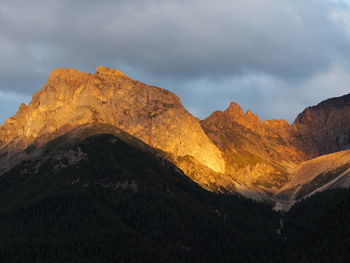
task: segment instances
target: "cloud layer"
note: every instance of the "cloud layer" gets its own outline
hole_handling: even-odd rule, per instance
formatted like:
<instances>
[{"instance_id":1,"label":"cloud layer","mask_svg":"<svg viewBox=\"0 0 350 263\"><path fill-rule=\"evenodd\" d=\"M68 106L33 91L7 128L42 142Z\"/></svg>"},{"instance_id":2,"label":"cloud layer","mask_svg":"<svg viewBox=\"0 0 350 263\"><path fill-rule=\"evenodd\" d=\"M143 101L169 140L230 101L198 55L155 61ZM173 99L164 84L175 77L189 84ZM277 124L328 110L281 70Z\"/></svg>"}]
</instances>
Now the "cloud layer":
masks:
<instances>
[{"instance_id":1,"label":"cloud layer","mask_svg":"<svg viewBox=\"0 0 350 263\"><path fill-rule=\"evenodd\" d=\"M213 110L225 108L230 101L236 101L246 108L251 108L263 118L286 118L291 121L304 107L326 98L350 92L350 11L347 5L336 2L309 0L144 0L95 1L86 0L2 0L0 4L0 100L8 103L0 103L1 122L17 109L19 99L27 100L28 96L43 85L48 74L55 67L74 67L84 71L93 71L97 65L105 65L121 69L132 77L172 90L180 96L188 108L197 116L204 117Z\"/></svg>"}]
</instances>

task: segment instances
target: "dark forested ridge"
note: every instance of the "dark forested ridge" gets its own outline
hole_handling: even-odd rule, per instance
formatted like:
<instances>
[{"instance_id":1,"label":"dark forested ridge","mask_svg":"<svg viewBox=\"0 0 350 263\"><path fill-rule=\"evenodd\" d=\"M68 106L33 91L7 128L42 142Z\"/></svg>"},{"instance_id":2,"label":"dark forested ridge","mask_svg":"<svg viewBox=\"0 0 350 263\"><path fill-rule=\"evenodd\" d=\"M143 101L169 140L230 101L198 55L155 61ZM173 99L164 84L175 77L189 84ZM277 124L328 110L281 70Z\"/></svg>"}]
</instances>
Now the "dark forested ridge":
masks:
<instances>
[{"instance_id":1,"label":"dark forested ridge","mask_svg":"<svg viewBox=\"0 0 350 263\"><path fill-rule=\"evenodd\" d=\"M334 190L322 193L297 204L288 214L275 213L269 205L248 200L238 196L214 194L203 189L189 179L175 166L164 158L162 153L146 145L122 131L107 125L91 125L76 130L54 140L39 149L32 145L28 150L32 156L0 177L0 262L100 262L306 262L345 262L349 257L349 220L350 190ZM277 231L283 216L283 228Z\"/></svg>"},{"instance_id":2,"label":"dark forested ridge","mask_svg":"<svg viewBox=\"0 0 350 263\"><path fill-rule=\"evenodd\" d=\"M210 193L194 183L175 166L162 157L161 153L120 131L109 134L90 135L97 126L69 134L52 141L41 149L28 149L36 152L33 156L0 177L0 262L191 262L280 262L282 251L276 248L280 243L280 237L276 233L280 217L272 211L270 206L255 202L236 196L227 196Z\"/></svg>"},{"instance_id":3,"label":"dark forested ridge","mask_svg":"<svg viewBox=\"0 0 350 263\"><path fill-rule=\"evenodd\" d=\"M290 262L349 262L350 256L350 189L332 189L318 194L295 205L284 217L284 228L282 234L288 238L288 249L287 254L290 255Z\"/></svg>"}]
</instances>

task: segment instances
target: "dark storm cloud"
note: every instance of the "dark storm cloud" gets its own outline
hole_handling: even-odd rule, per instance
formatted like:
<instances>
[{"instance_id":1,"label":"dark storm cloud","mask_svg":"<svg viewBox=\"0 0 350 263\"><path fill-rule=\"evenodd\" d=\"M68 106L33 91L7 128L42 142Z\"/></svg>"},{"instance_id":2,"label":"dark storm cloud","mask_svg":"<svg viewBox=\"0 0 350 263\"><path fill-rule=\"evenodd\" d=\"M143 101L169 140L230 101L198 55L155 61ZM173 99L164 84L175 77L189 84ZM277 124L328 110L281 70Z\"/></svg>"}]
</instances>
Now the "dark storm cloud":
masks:
<instances>
[{"instance_id":1,"label":"dark storm cloud","mask_svg":"<svg viewBox=\"0 0 350 263\"><path fill-rule=\"evenodd\" d=\"M342 75L337 78L346 79L350 51L349 24L349 11L347 6L324 1L300 0L181 0L122 0L118 1L48 0L0 0L0 90L7 94L21 96L30 94L44 83L49 71L57 67L75 67L83 71L93 71L96 66L103 65L117 67L134 77L168 88L180 95L186 105L201 116L216 108L223 108L228 100L234 100L260 111L264 116L290 117L291 113L284 113L290 107L293 114L300 103L296 98L304 92L306 85L326 74L332 74L336 68L341 68ZM269 101L281 100L287 95L296 100L288 105L271 107ZM318 96L307 93L306 103L313 102ZM337 95L343 88L334 87L332 92L320 93Z\"/></svg>"}]
</instances>

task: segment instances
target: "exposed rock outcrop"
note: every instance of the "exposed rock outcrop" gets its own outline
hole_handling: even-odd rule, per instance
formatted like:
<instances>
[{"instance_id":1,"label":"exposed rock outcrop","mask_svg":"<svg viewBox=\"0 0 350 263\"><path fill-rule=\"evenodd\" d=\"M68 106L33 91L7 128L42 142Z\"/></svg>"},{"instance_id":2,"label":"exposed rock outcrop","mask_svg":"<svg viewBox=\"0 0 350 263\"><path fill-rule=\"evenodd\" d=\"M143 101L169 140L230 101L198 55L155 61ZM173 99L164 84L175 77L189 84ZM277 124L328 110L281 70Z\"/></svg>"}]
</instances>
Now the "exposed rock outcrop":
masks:
<instances>
[{"instance_id":1,"label":"exposed rock outcrop","mask_svg":"<svg viewBox=\"0 0 350 263\"><path fill-rule=\"evenodd\" d=\"M16 115L8 119L0 129L1 146L0 150L2 169L11 166L11 162L15 162L22 159L18 154L23 155L23 150L29 146L33 147L41 145L54 138L63 134L77 126L88 123L99 123L110 124L120 128L153 147L160 149L176 158L190 156L194 158L202 165L217 173L223 173L225 164L220 152L215 145L211 142L203 131L198 120L185 109L176 95L166 90L156 87L146 85L138 81L134 81L119 71L103 67L98 67L95 74L88 74L72 69L58 69L52 72L45 86L38 92L34 94L32 100L28 106L22 104Z\"/></svg>"},{"instance_id":2,"label":"exposed rock outcrop","mask_svg":"<svg viewBox=\"0 0 350 263\"><path fill-rule=\"evenodd\" d=\"M306 153L309 159L322 155L348 149L350 149L350 94L344 96L327 100L322 102L315 106L306 108L296 119L293 126L299 145L297 146Z\"/></svg>"},{"instance_id":3,"label":"exposed rock outcrop","mask_svg":"<svg viewBox=\"0 0 350 263\"><path fill-rule=\"evenodd\" d=\"M15 116L8 119L0 129L0 174L35 153L35 149L57 137L63 135L81 125L94 123L107 124L119 128L149 145L162 151L193 180L207 189L222 192L239 192L245 195L259 199L264 195L276 192L295 177L294 169L299 163L318 156L350 148L350 95L331 99L309 108L299 115L292 126L283 120L273 120L263 121L251 111L244 112L238 104L232 102L226 111L217 111L201 122L192 116L183 106L179 98L169 91L133 80L120 71L101 66L97 68L94 74L84 73L74 69L56 69L50 75L47 82L39 92L35 93L29 105L22 104Z\"/></svg>"},{"instance_id":4,"label":"exposed rock outcrop","mask_svg":"<svg viewBox=\"0 0 350 263\"><path fill-rule=\"evenodd\" d=\"M288 181L288 169L304 159L304 154L293 145L293 135L291 126L286 121L280 120L274 120L262 122L258 116L249 111L244 113L241 107L235 103L231 103L227 110L214 112L211 116L201 122L203 129L209 137L218 147L223 152L226 163L226 173L239 182L243 182L249 185L253 185L271 190L279 188Z\"/></svg>"}]
</instances>

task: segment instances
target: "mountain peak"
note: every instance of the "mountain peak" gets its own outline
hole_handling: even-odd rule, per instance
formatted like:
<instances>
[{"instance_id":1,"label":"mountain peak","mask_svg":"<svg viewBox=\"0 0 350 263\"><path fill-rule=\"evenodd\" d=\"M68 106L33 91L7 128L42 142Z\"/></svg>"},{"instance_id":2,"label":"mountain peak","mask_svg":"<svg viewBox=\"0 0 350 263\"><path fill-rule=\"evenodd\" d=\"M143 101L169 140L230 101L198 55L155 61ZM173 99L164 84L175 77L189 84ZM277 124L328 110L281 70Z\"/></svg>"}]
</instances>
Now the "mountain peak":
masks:
<instances>
[{"instance_id":1,"label":"mountain peak","mask_svg":"<svg viewBox=\"0 0 350 263\"><path fill-rule=\"evenodd\" d=\"M75 80L81 78L87 74L73 68L68 68L70 69L64 68L57 68L51 72L48 79L50 80L54 80L58 78L62 79L71 80Z\"/></svg>"},{"instance_id":2,"label":"mountain peak","mask_svg":"<svg viewBox=\"0 0 350 263\"><path fill-rule=\"evenodd\" d=\"M85 73L80 71L73 68L57 68L51 72L48 79L48 83L50 83L63 80L73 82L78 82L82 80L85 80L87 77L93 75L91 74ZM109 68L105 66L100 66L96 68L96 72L95 75L102 76L103 78L107 78L109 79L113 78L115 79L121 77L125 79L130 79L129 77L120 71L115 69Z\"/></svg>"},{"instance_id":3,"label":"mountain peak","mask_svg":"<svg viewBox=\"0 0 350 263\"><path fill-rule=\"evenodd\" d=\"M350 94L345 94L347 95L342 95L344 96L330 98L319 103L315 106L309 108L316 109L328 107L343 107L350 104Z\"/></svg>"},{"instance_id":4,"label":"mountain peak","mask_svg":"<svg viewBox=\"0 0 350 263\"><path fill-rule=\"evenodd\" d=\"M39 92L35 93L32 100L28 106L22 106L15 116L7 120L0 130L0 151L13 156L21 152L30 145L35 144L41 145L51 139L61 135L77 126L89 123L98 123L109 124L118 127L153 147L160 149L176 157L191 156L205 166L216 172L224 172L225 164L217 147L211 142L202 129L198 120L188 113L181 103L177 96L169 91L132 80L120 71L101 66L96 69L96 74L84 73L74 69L66 69L62 68L54 70L50 75L48 81Z\"/></svg>"},{"instance_id":5,"label":"mountain peak","mask_svg":"<svg viewBox=\"0 0 350 263\"><path fill-rule=\"evenodd\" d=\"M229 106L224 112L233 118L235 122L239 123L241 125L250 129L259 129L262 124L262 122L258 115L256 115L250 110L244 112L241 106L235 102L231 102Z\"/></svg>"},{"instance_id":6,"label":"mountain peak","mask_svg":"<svg viewBox=\"0 0 350 263\"><path fill-rule=\"evenodd\" d=\"M100 66L96 68L96 73L97 75L101 75L111 77L121 77L128 78L127 75L126 75L120 71L115 69L109 68L105 66Z\"/></svg>"},{"instance_id":7,"label":"mountain peak","mask_svg":"<svg viewBox=\"0 0 350 263\"><path fill-rule=\"evenodd\" d=\"M312 107L307 107L303 112L298 115L293 124L294 129L296 130L303 149L308 154L310 158L343 150L350 149L350 94L342 96L328 99Z\"/></svg>"},{"instance_id":8,"label":"mountain peak","mask_svg":"<svg viewBox=\"0 0 350 263\"><path fill-rule=\"evenodd\" d=\"M241 106L235 102L231 102L229 106L226 110L225 112L226 112L233 116L239 116L243 114L244 114L243 110Z\"/></svg>"}]
</instances>

